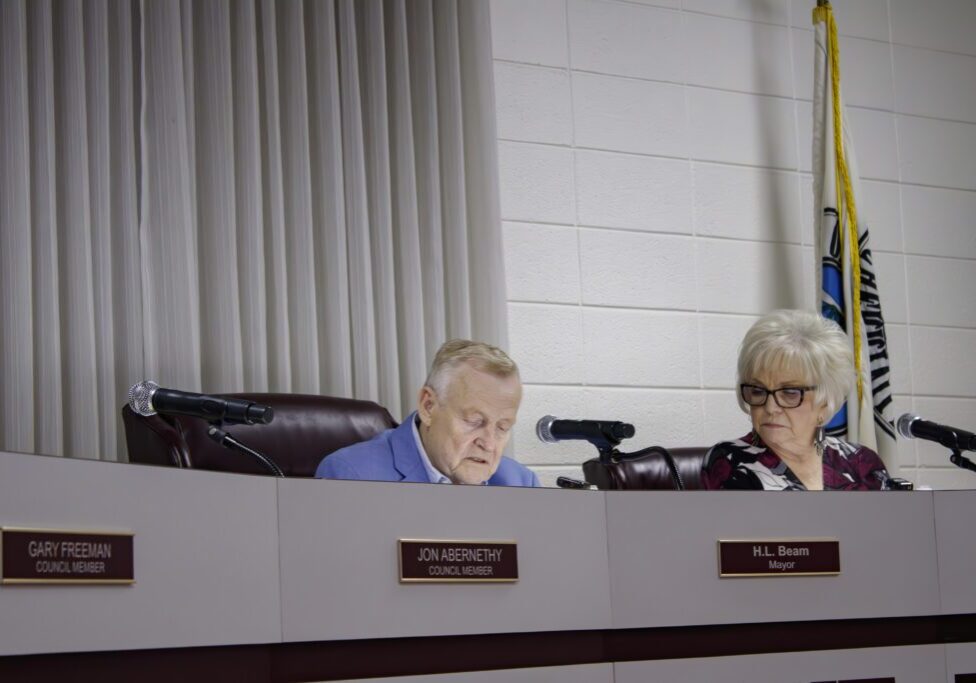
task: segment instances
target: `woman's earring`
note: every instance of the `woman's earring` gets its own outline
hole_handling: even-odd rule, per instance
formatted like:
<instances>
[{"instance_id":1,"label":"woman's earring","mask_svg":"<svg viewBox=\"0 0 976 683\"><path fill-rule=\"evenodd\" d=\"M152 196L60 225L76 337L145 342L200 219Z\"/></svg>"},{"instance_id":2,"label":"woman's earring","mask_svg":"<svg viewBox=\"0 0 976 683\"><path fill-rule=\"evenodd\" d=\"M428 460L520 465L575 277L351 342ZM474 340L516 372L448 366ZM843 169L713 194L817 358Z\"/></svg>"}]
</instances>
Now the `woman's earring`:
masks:
<instances>
[{"instance_id":1,"label":"woman's earring","mask_svg":"<svg viewBox=\"0 0 976 683\"><path fill-rule=\"evenodd\" d=\"M814 443L816 447L819 457L822 458L824 454L825 444L825 432L822 421L819 421L815 431Z\"/></svg>"}]
</instances>

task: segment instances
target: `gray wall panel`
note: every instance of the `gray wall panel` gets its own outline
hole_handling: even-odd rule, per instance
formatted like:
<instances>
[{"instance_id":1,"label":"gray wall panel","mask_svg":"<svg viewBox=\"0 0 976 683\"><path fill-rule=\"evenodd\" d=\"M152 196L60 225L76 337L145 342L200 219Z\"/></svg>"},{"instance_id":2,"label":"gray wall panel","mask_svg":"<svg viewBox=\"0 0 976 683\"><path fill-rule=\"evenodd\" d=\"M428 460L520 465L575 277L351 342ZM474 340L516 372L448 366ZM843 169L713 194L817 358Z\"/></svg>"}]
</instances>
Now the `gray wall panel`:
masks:
<instances>
[{"instance_id":1,"label":"gray wall panel","mask_svg":"<svg viewBox=\"0 0 976 683\"><path fill-rule=\"evenodd\" d=\"M509 669L490 671L467 672L451 674L354 679L360 681L381 681L385 683L613 683L613 674L612 663L573 666Z\"/></svg>"},{"instance_id":2,"label":"gray wall panel","mask_svg":"<svg viewBox=\"0 0 976 683\"><path fill-rule=\"evenodd\" d=\"M954 679L956 675L976 675L976 643L962 643L960 644L950 644L945 646L946 654L947 679L950 683L954 683Z\"/></svg>"},{"instance_id":3,"label":"gray wall panel","mask_svg":"<svg viewBox=\"0 0 976 683\"><path fill-rule=\"evenodd\" d=\"M193 471L0 452L0 525L119 531L134 531L134 586L1 586L0 596L0 654L197 646L281 641L275 483L271 478Z\"/></svg>"},{"instance_id":4,"label":"gray wall panel","mask_svg":"<svg viewBox=\"0 0 976 683\"><path fill-rule=\"evenodd\" d=\"M942 614L976 613L976 522L976 495L966 491L942 491L934 493L935 501L936 535L938 547L939 574Z\"/></svg>"},{"instance_id":5,"label":"gray wall panel","mask_svg":"<svg viewBox=\"0 0 976 683\"><path fill-rule=\"evenodd\" d=\"M836 681L840 679L856 679L894 677L898 683L934 683L945 679L945 648L941 645L823 651L659 661L618 663L614 665L615 683L810 683L814 681Z\"/></svg>"},{"instance_id":6,"label":"gray wall panel","mask_svg":"<svg viewBox=\"0 0 976 683\"><path fill-rule=\"evenodd\" d=\"M829 619L936 614L939 607L932 500L931 492L801 492L779 493L719 492L622 492L608 494L607 503L613 621L616 628L723 623ZM840 541L841 571L840 576L718 579L717 539L785 538L834 537Z\"/></svg>"},{"instance_id":7,"label":"gray wall panel","mask_svg":"<svg viewBox=\"0 0 976 683\"><path fill-rule=\"evenodd\" d=\"M372 482L283 480L279 482L283 632L285 640L312 640L608 628L610 623L604 496L599 492ZM398 538L517 540L520 580L517 584L398 584L397 543Z\"/></svg>"}]
</instances>

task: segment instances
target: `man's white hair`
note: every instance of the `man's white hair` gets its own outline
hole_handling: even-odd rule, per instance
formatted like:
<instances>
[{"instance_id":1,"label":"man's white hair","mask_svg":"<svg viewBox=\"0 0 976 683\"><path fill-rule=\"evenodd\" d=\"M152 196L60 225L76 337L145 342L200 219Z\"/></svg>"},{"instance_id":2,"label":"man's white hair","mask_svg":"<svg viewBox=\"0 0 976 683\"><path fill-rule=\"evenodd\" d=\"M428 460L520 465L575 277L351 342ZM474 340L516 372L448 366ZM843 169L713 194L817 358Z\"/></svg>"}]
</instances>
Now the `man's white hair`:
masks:
<instances>
[{"instance_id":1,"label":"man's white hair","mask_svg":"<svg viewBox=\"0 0 976 683\"><path fill-rule=\"evenodd\" d=\"M826 406L828 421L845 401L855 382L855 370L852 351L846 334L836 323L812 312L797 310L776 310L760 318L747 332L740 346L737 369L737 399L742 410L748 414L750 408L743 400L738 388L740 384L754 382L758 374L785 370L800 374L805 385L815 386L814 403L818 406Z\"/></svg>"},{"instance_id":2,"label":"man's white hair","mask_svg":"<svg viewBox=\"0 0 976 683\"><path fill-rule=\"evenodd\" d=\"M436 354L424 385L431 387L437 395L444 396L456 369L463 364L470 364L479 370L503 378L518 374L518 368L514 361L500 348L485 343L462 339L454 339L444 343Z\"/></svg>"}]
</instances>

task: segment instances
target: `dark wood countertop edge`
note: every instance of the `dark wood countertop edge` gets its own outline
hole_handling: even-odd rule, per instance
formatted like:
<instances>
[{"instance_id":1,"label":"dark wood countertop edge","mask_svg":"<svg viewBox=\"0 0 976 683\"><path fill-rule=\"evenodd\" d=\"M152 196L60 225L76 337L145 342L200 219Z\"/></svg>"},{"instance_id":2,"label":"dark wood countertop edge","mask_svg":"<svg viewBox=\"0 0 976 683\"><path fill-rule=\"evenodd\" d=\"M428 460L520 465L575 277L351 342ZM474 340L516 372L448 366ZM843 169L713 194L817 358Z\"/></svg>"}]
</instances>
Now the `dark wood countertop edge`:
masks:
<instances>
[{"instance_id":1,"label":"dark wood countertop edge","mask_svg":"<svg viewBox=\"0 0 976 683\"><path fill-rule=\"evenodd\" d=\"M284 683L548 666L567 666L593 663L759 654L785 652L976 642L976 614L711 625L654 628L504 633L202 647L0 656L0 680L37 682L75 680L126 681L210 681L218 679L248 682Z\"/></svg>"}]
</instances>

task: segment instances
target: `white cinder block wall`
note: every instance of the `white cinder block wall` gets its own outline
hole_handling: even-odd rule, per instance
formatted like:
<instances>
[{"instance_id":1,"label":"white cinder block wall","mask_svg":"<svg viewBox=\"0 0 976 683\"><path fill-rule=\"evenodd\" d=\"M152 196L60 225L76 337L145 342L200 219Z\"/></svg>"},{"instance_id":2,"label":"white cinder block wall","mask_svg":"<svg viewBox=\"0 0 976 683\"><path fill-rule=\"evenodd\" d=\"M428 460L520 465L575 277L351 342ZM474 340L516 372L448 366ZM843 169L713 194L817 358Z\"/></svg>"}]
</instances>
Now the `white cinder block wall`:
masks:
<instances>
[{"instance_id":1,"label":"white cinder block wall","mask_svg":"<svg viewBox=\"0 0 976 683\"><path fill-rule=\"evenodd\" d=\"M708 444L747 432L748 422L735 403L733 388L737 344L757 315L777 307L814 306L811 150L813 69L812 0L491 0L511 351L521 366L527 389L515 438L515 454L551 484L559 473L580 477L579 463L596 452L587 444L542 445L532 432L540 415L632 421L639 431L629 446ZM859 211L869 219L891 353L897 414L908 410L959 427L976 429L976 5L969 0L838 0L834 3L841 34L842 81L864 186ZM934 488L976 488L976 474L955 469L938 446L910 441L900 444L901 475Z\"/></svg>"}]
</instances>

